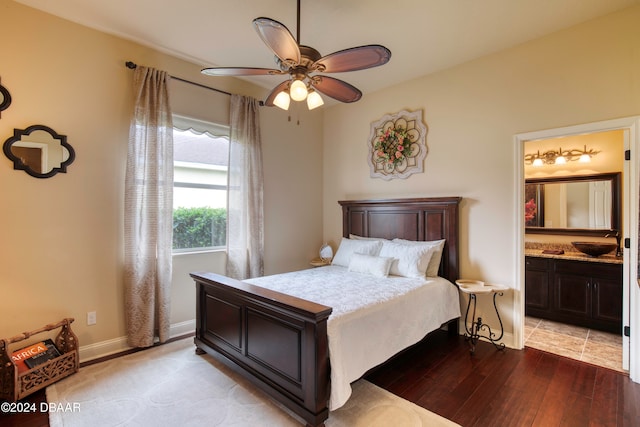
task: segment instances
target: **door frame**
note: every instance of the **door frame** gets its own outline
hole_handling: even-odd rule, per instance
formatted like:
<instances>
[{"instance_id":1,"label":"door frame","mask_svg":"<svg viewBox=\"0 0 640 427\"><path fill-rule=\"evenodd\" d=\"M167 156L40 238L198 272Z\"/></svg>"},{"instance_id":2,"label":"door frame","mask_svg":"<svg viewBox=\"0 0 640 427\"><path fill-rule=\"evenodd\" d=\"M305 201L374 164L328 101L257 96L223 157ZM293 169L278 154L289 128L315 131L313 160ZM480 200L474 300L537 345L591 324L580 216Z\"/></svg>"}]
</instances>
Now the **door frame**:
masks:
<instances>
[{"instance_id":1,"label":"door frame","mask_svg":"<svg viewBox=\"0 0 640 427\"><path fill-rule=\"evenodd\" d=\"M640 174L640 116L622 118L552 129L523 133L515 135L515 169L515 193L516 236L515 249L516 259L514 307L513 317L515 326L514 331L514 343L519 348L524 348L524 323L525 319L524 282L524 202L524 149L524 142L589 133L617 130L624 130L624 149L631 152L630 160L624 162L623 183L624 238L630 239L630 249L623 249L623 326L630 326L630 337L623 337L623 368L629 370L630 379L635 382L640 382L640 283L636 284L638 280L638 241Z\"/></svg>"}]
</instances>

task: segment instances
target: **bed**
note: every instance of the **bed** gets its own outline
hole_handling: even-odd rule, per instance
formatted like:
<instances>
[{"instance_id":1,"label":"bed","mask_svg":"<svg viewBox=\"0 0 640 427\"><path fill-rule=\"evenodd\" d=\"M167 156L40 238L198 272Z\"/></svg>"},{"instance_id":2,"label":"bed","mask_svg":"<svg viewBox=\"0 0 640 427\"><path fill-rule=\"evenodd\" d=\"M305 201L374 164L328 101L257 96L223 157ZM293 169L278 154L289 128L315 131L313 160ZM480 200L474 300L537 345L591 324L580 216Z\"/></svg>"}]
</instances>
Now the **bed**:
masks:
<instances>
[{"instance_id":1,"label":"bed","mask_svg":"<svg viewBox=\"0 0 640 427\"><path fill-rule=\"evenodd\" d=\"M346 400L351 390L348 383L443 324L448 323L450 332L458 334L459 303L453 282L458 278L458 206L461 198L415 198L415 199L340 201L343 213L343 235L346 238L357 236L366 238L394 239L394 237L411 241L435 241L445 239L438 275L440 278L426 280L442 290L438 292L456 295L457 316L449 312L433 319L429 316L428 325L404 326L419 323L424 319L419 315L416 317L420 322L403 320L403 335L412 335L407 341L393 346L376 344L377 334L368 334L372 340L363 339L368 335L354 329L336 335L336 324L356 325L357 321L384 323L388 315L380 312L382 304L366 302L368 309L352 313L334 298L335 306L324 305L299 296L297 291L292 292L285 278L304 274L302 280L309 284L324 274L334 282L348 269L342 266L321 267L307 271L240 281L212 273L191 273L192 278L196 281L196 335L194 340L198 351L213 354L305 420L308 425L321 426L329 415L329 408L334 409ZM362 348L360 346L375 345L391 354L374 354L365 359L364 365L352 366L352 361L339 359L336 340L350 343L342 352L348 355ZM409 305L423 304L417 297L419 291L410 280L396 280L398 286L407 286L404 301L395 301L403 311ZM365 320L359 319L365 315L374 316ZM370 350L360 350L369 356ZM405 328L414 330L405 334Z\"/></svg>"}]
</instances>

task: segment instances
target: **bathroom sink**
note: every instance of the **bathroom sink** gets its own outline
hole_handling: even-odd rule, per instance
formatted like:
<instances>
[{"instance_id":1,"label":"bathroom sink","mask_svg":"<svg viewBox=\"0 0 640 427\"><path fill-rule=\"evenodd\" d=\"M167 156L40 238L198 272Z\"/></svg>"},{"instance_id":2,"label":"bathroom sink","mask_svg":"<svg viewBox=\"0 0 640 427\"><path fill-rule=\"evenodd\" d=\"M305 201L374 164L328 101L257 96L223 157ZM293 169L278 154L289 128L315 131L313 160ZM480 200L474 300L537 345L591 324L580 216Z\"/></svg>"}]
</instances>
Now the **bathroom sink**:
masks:
<instances>
[{"instance_id":1,"label":"bathroom sink","mask_svg":"<svg viewBox=\"0 0 640 427\"><path fill-rule=\"evenodd\" d=\"M609 253L617 249L617 243L591 242L572 242L572 244L575 248L581 252L590 256L595 257L605 254Z\"/></svg>"}]
</instances>

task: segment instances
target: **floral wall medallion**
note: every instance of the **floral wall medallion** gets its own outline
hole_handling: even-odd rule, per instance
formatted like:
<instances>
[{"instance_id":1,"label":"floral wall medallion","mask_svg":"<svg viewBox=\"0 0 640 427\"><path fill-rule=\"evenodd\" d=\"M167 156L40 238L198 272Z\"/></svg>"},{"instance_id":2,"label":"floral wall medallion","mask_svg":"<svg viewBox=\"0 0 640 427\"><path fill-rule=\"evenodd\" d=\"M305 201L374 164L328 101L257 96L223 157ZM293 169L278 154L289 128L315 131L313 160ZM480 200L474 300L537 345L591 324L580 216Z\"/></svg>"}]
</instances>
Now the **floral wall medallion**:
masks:
<instances>
[{"instance_id":1,"label":"floral wall medallion","mask_svg":"<svg viewBox=\"0 0 640 427\"><path fill-rule=\"evenodd\" d=\"M387 115L372 123L368 144L369 148L368 161L370 168L370 176L390 180L396 178L404 179L413 174L423 172L423 164L427 154L426 138L427 128L422 121L422 110L411 112L403 110L395 114Z\"/></svg>"}]
</instances>

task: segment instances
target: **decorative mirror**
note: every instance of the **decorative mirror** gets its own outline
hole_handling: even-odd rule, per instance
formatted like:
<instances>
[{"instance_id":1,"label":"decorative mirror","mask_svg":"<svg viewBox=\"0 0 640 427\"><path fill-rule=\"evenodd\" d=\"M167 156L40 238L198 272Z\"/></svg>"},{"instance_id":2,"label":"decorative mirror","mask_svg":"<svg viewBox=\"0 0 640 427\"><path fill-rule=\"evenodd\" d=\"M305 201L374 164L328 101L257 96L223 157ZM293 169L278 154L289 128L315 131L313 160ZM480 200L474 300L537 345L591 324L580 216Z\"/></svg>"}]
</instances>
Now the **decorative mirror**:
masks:
<instances>
[{"instance_id":1,"label":"decorative mirror","mask_svg":"<svg viewBox=\"0 0 640 427\"><path fill-rule=\"evenodd\" d=\"M75 153L73 149L66 141L67 137L58 134L50 128L42 125L33 125L23 130L14 128L14 136L6 140L3 146L4 154L12 161L16 170L23 170L28 174L37 178L50 178L59 172L66 173L67 166L75 160Z\"/></svg>"},{"instance_id":2,"label":"decorative mirror","mask_svg":"<svg viewBox=\"0 0 640 427\"><path fill-rule=\"evenodd\" d=\"M10 94L6 88L0 84L0 118L1 116L1 112L6 109L8 108L11 103L11 98Z\"/></svg>"},{"instance_id":3,"label":"decorative mirror","mask_svg":"<svg viewBox=\"0 0 640 427\"><path fill-rule=\"evenodd\" d=\"M525 221L526 233L582 235L601 236L611 230L620 230L621 222L620 172L589 175L525 179Z\"/></svg>"}]
</instances>

